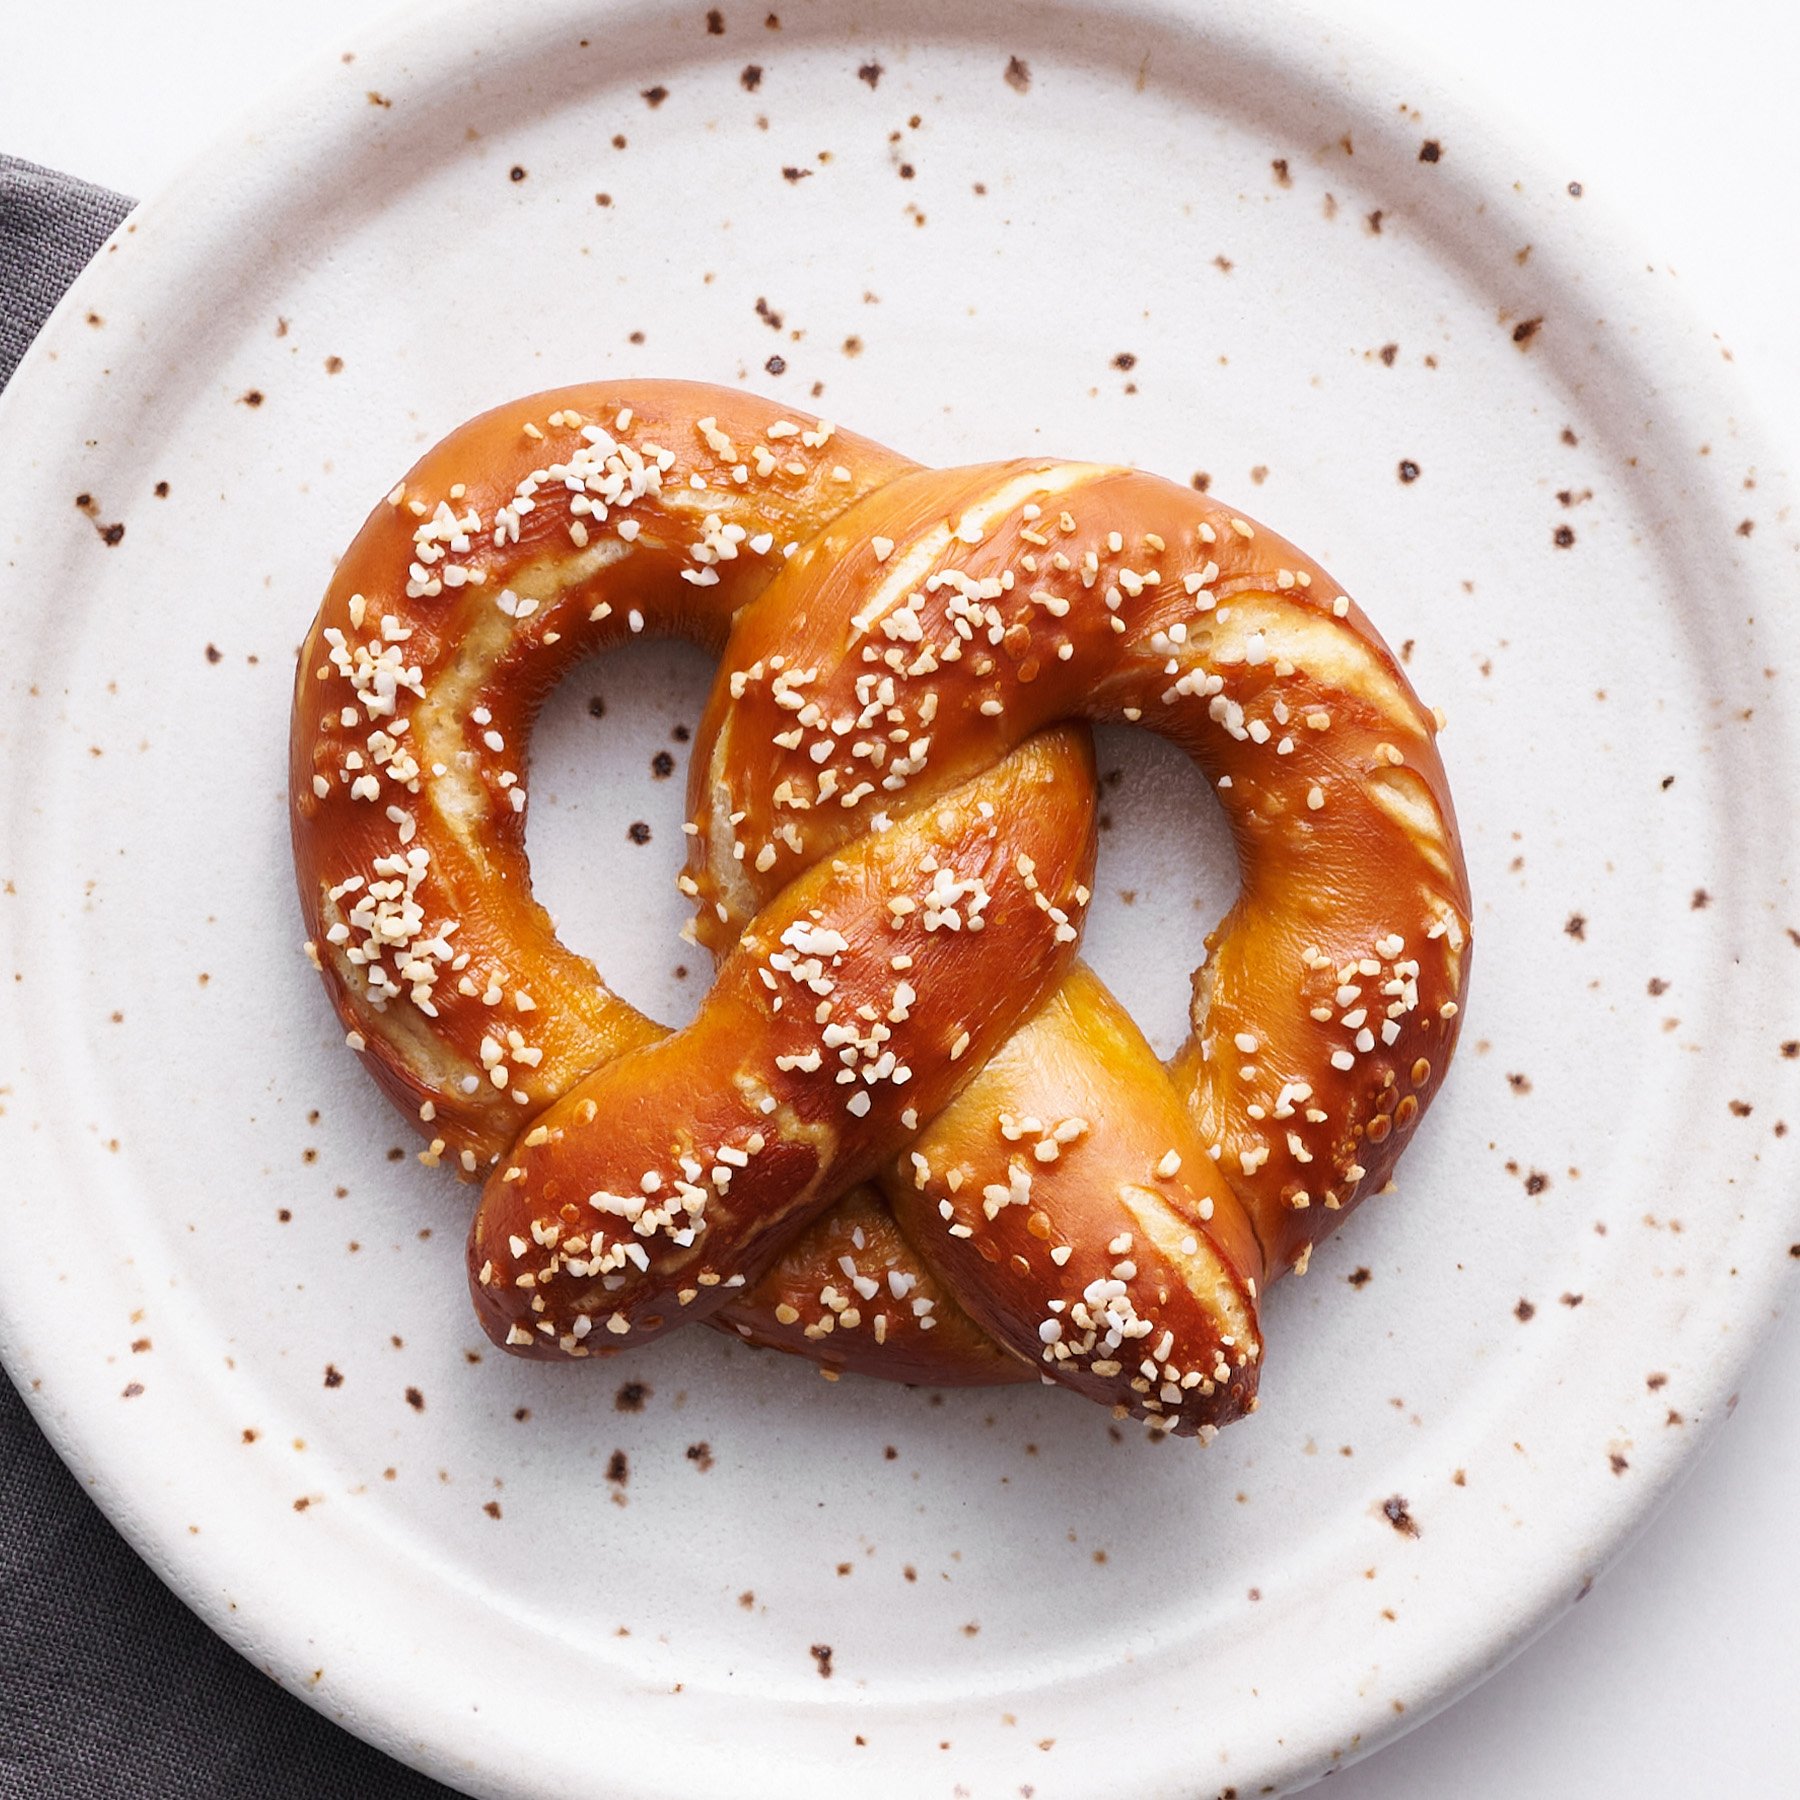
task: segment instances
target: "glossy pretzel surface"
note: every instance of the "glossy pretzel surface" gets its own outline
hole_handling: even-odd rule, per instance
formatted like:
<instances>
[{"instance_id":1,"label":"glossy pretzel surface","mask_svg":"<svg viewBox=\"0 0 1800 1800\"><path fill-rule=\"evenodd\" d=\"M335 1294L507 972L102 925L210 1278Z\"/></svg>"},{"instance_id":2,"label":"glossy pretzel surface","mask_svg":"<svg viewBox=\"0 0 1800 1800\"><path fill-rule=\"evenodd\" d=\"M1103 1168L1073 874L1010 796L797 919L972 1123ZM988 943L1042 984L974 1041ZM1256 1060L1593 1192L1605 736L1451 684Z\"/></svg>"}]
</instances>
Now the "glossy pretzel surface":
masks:
<instances>
[{"instance_id":1,"label":"glossy pretzel surface","mask_svg":"<svg viewBox=\"0 0 1800 1800\"><path fill-rule=\"evenodd\" d=\"M355 1049L444 1160L486 1181L470 1238L471 1293L489 1335L524 1355L588 1357L702 1319L841 1369L917 1382L1052 1379L1171 1431L1206 1434L1255 1404L1259 1294L1387 1177L1449 1065L1468 965L1470 897L1433 723L1378 634L1319 567L1266 529L1183 487L1125 468L1036 460L935 471L750 395L641 381L568 389L505 406L453 432L378 507L342 562L300 659L293 730L293 836L309 942ZM529 728L542 697L571 661L636 632L693 637L722 656L692 756L687 890L719 977L692 1026L671 1035L612 993L531 898L523 835ZM1142 722L1184 748L1226 807L1244 883L1195 977L1192 1036L1167 1067L1076 953L1096 847L1090 718Z\"/></svg>"}]
</instances>

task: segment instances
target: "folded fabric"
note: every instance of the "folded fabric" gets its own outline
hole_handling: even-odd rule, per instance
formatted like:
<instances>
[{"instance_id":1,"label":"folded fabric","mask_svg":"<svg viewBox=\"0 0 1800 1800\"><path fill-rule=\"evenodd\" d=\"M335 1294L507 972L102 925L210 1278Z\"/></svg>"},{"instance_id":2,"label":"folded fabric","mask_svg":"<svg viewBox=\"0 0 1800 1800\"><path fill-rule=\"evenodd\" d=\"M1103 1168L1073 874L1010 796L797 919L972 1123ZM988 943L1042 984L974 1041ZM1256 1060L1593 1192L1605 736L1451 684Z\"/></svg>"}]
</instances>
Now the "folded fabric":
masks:
<instances>
[{"instance_id":1,"label":"folded fabric","mask_svg":"<svg viewBox=\"0 0 1800 1800\"><path fill-rule=\"evenodd\" d=\"M132 201L107 189L74 180L28 162L0 155L0 386L4 386L64 291L131 209Z\"/></svg>"}]
</instances>

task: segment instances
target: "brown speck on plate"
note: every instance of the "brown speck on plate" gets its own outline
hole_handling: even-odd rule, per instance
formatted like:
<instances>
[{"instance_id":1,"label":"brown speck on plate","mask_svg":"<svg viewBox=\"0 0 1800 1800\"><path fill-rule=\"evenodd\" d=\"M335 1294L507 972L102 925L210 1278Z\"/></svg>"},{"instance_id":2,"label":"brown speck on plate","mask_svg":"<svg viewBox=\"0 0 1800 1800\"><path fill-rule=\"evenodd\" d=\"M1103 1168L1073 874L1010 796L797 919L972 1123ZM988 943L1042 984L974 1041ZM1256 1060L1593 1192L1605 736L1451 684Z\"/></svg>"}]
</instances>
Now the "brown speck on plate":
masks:
<instances>
[{"instance_id":1,"label":"brown speck on plate","mask_svg":"<svg viewBox=\"0 0 1800 1800\"><path fill-rule=\"evenodd\" d=\"M328 1363L325 1367L323 1379L323 1385L328 1389L334 1389L339 1387L343 1384L344 1378L340 1370L333 1364Z\"/></svg>"},{"instance_id":2,"label":"brown speck on plate","mask_svg":"<svg viewBox=\"0 0 1800 1800\"><path fill-rule=\"evenodd\" d=\"M239 403L253 409L258 408L264 403L265 396L259 389L251 388L243 393L239 398Z\"/></svg>"},{"instance_id":3,"label":"brown speck on plate","mask_svg":"<svg viewBox=\"0 0 1800 1800\"><path fill-rule=\"evenodd\" d=\"M1565 935L1577 940L1585 940L1586 921L1585 916L1579 913L1572 913L1567 919L1563 928Z\"/></svg>"},{"instance_id":4,"label":"brown speck on plate","mask_svg":"<svg viewBox=\"0 0 1800 1800\"><path fill-rule=\"evenodd\" d=\"M623 1449L615 1449L609 1458L605 1473L607 1481L617 1487L622 1488L628 1484L630 1472L628 1456Z\"/></svg>"},{"instance_id":5,"label":"brown speck on plate","mask_svg":"<svg viewBox=\"0 0 1800 1800\"><path fill-rule=\"evenodd\" d=\"M695 1464L699 1472L703 1474L710 1471L715 1465L715 1460L706 1441L701 1441L688 1446L685 1453L687 1460Z\"/></svg>"},{"instance_id":6,"label":"brown speck on plate","mask_svg":"<svg viewBox=\"0 0 1800 1800\"><path fill-rule=\"evenodd\" d=\"M1017 92L1022 94L1028 91L1031 83L1031 72L1028 64L1016 54L1009 58L1004 73L1004 78L1007 84Z\"/></svg>"},{"instance_id":7,"label":"brown speck on plate","mask_svg":"<svg viewBox=\"0 0 1800 1800\"><path fill-rule=\"evenodd\" d=\"M858 77L872 89L876 88L884 71L883 67L877 62L871 61L862 65L857 71Z\"/></svg>"},{"instance_id":8,"label":"brown speck on plate","mask_svg":"<svg viewBox=\"0 0 1800 1800\"><path fill-rule=\"evenodd\" d=\"M409 1407L416 1411L422 1412L425 1408L425 1401L421 1391L415 1387L410 1386L405 1389L404 1397Z\"/></svg>"},{"instance_id":9,"label":"brown speck on plate","mask_svg":"<svg viewBox=\"0 0 1800 1800\"><path fill-rule=\"evenodd\" d=\"M810 1648L810 1653L815 1661L820 1677L829 1679L833 1674L832 1665L833 1650L830 1645L816 1642Z\"/></svg>"},{"instance_id":10,"label":"brown speck on plate","mask_svg":"<svg viewBox=\"0 0 1800 1800\"><path fill-rule=\"evenodd\" d=\"M1416 1540L1420 1535L1419 1526L1411 1514L1406 1500L1402 1495L1396 1494L1382 1502L1381 1511L1396 1532Z\"/></svg>"},{"instance_id":11,"label":"brown speck on plate","mask_svg":"<svg viewBox=\"0 0 1800 1800\"><path fill-rule=\"evenodd\" d=\"M1420 466L1414 461L1410 459L1404 459L1399 462L1397 471L1399 480L1404 484L1410 484L1417 481L1421 473Z\"/></svg>"},{"instance_id":12,"label":"brown speck on plate","mask_svg":"<svg viewBox=\"0 0 1800 1800\"><path fill-rule=\"evenodd\" d=\"M1355 1288L1359 1289L1368 1284L1372 1279L1372 1272L1365 1266L1360 1266L1345 1277L1348 1284Z\"/></svg>"},{"instance_id":13,"label":"brown speck on plate","mask_svg":"<svg viewBox=\"0 0 1800 1800\"><path fill-rule=\"evenodd\" d=\"M1544 322L1540 315L1522 321L1515 326L1511 334L1513 343L1522 347L1527 346L1536 337Z\"/></svg>"},{"instance_id":14,"label":"brown speck on plate","mask_svg":"<svg viewBox=\"0 0 1800 1800\"><path fill-rule=\"evenodd\" d=\"M669 96L669 91L665 85L657 84L642 90L642 97L650 108L654 110L659 107Z\"/></svg>"},{"instance_id":15,"label":"brown speck on plate","mask_svg":"<svg viewBox=\"0 0 1800 1800\"><path fill-rule=\"evenodd\" d=\"M793 165L785 165L781 172L785 180L792 184L811 177L814 171Z\"/></svg>"},{"instance_id":16,"label":"brown speck on plate","mask_svg":"<svg viewBox=\"0 0 1800 1800\"><path fill-rule=\"evenodd\" d=\"M715 8L709 9L706 15L706 30L709 35L723 35L725 31L725 20L721 11Z\"/></svg>"},{"instance_id":17,"label":"brown speck on plate","mask_svg":"<svg viewBox=\"0 0 1800 1800\"><path fill-rule=\"evenodd\" d=\"M490 1519L499 1520L502 1516L502 1509L498 1501L490 1500L484 1503L482 1510Z\"/></svg>"},{"instance_id":18,"label":"brown speck on plate","mask_svg":"<svg viewBox=\"0 0 1800 1800\"><path fill-rule=\"evenodd\" d=\"M1535 1317L1536 1307L1528 1300L1521 1297L1513 1310L1515 1318L1522 1323L1528 1322Z\"/></svg>"},{"instance_id":19,"label":"brown speck on plate","mask_svg":"<svg viewBox=\"0 0 1800 1800\"><path fill-rule=\"evenodd\" d=\"M1441 145L1437 139L1427 139L1421 146L1418 156L1418 161L1434 164L1441 160L1442 152Z\"/></svg>"},{"instance_id":20,"label":"brown speck on plate","mask_svg":"<svg viewBox=\"0 0 1800 1800\"><path fill-rule=\"evenodd\" d=\"M763 73L762 66L754 64L747 64L740 73L739 80L741 86L748 92L755 92L760 85Z\"/></svg>"},{"instance_id":21,"label":"brown speck on plate","mask_svg":"<svg viewBox=\"0 0 1800 1800\"><path fill-rule=\"evenodd\" d=\"M766 361L764 365L766 372L772 376L779 376L786 372L787 365L786 360L779 354L772 354Z\"/></svg>"},{"instance_id":22,"label":"brown speck on plate","mask_svg":"<svg viewBox=\"0 0 1800 1800\"><path fill-rule=\"evenodd\" d=\"M647 823L640 820L632 823L628 829L628 837L633 844L640 845L648 844L651 840L651 829Z\"/></svg>"}]
</instances>

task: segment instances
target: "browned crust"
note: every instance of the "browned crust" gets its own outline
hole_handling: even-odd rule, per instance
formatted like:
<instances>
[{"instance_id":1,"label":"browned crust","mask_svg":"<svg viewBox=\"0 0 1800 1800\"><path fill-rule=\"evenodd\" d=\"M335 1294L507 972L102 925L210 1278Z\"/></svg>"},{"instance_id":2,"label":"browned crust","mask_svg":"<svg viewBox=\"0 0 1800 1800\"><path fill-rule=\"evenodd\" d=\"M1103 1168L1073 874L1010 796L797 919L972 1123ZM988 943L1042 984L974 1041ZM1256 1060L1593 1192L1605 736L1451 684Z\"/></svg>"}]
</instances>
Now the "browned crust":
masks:
<instances>
[{"instance_id":1,"label":"browned crust","mask_svg":"<svg viewBox=\"0 0 1800 1800\"><path fill-rule=\"evenodd\" d=\"M526 1353L591 1355L700 1318L839 1370L946 1384L1044 1375L1169 1430L1205 1433L1254 1405L1259 1286L1293 1266L1388 1174L1448 1070L1468 974L1469 891L1434 727L1381 638L1320 567L1271 532L1188 490L1133 471L1041 462L935 472L745 395L674 382L569 389L503 406L449 435L378 507L339 567L300 659L292 741L293 840L303 913L331 998L368 1067L445 1160L488 1180L469 1246L472 1289L489 1333ZM536 706L569 662L636 629L723 647L723 666L693 751L688 885L722 974L694 1026L671 1039L562 945L530 893L519 788ZM1193 1036L1165 1069L1095 977L1072 959L1094 851L1090 751L1078 720L1126 717L1164 733L1192 755L1227 808L1245 883L1196 976ZM897 1022L863 1038L847 1090L802 1022L783 935L837 934L803 1006ZM984 930L924 930L920 922L946 879L974 881ZM659 1170L706 1198L672 1213L641 1181ZM628 505L595 490L633 484L655 445L667 468ZM872 1075L879 1038L903 1046L908 1086Z\"/></svg>"}]
</instances>

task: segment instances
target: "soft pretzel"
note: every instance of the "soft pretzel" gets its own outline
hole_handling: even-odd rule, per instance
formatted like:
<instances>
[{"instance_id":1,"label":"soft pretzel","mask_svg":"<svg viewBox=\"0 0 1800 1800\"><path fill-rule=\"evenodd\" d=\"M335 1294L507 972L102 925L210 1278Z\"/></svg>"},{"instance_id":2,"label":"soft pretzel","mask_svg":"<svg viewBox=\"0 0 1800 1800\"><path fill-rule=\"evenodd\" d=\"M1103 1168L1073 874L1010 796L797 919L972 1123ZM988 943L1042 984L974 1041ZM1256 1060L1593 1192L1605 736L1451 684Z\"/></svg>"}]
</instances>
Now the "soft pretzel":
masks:
<instances>
[{"instance_id":1,"label":"soft pretzel","mask_svg":"<svg viewBox=\"0 0 1800 1800\"><path fill-rule=\"evenodd\" d=\"M486 1180L468 1246L472 1293L484 1329L522 1355L576 1358L640 1343L697 1318L841 1369L913 1381L1055 1380L1171 1432L1206 1434L1255 1405L1259 1294L1386 1180L1450 1062L1469 963L1469 895L1433 722L1371 625L1320 568L1280 538L1193 491L1129 469L1035 460L939 471L729 390L655 381L575 388L507 405L455 431L391 491L343 558L300 660L293 733L293 834L310 949L364 1063L431 1139L425 1156ZM689 636L723 653L692 756L687 891L719 974L693 1025L671 1035L611 993L532 899L523 841L525 753L535 708L569 662L636 631ZM1194 979L1193 1035L1167 1067L1076 953L1096 849L1093 765L1084 719L1140 721L1183 747L1217 791L1235 835L1243 886Z\"/></svg>"}]
</instances>

